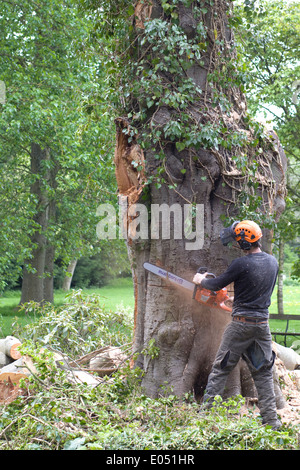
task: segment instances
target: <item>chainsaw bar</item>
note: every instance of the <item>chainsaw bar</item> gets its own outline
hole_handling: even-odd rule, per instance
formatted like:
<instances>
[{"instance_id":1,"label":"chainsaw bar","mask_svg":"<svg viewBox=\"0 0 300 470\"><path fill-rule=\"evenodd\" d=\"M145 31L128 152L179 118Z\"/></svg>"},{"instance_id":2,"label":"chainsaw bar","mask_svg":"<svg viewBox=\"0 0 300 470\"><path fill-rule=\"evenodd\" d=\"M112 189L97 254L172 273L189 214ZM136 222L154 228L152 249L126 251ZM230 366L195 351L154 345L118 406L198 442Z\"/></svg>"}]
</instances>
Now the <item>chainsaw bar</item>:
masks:
<instances>
[{"instance_id":1,"label":"chainsaw bar","mask_svg":"<svg viewBox=\"0 0 300 470\"><path fill-rule=\"evenodd\" d=\"M195 284L180 277L160 267L147 262L145 262L143 266L146 270L151 272L155 274L164 279L168 280L173 283L177 285L192 291L194 291L195 285Z\"/></svg>"},{"instance_id":2,"label":"chainsaw bar","mask_svg":"<svg viewBox=\"0 0 300 470\"><path fill-rule=\"evenodd\" d=\"M193 292L192 298L201 303L208 306L208 307L217 308L230 312L232 311L231 307L227 306L225 302L230 299L229 298L226 287L216 292L212 292L180 277L160 267L147 262L145 262L143 266L148 271L166 280L168 280L172 283L189 290ZM211 273L207 274L215 277L215 275Z\"/></svg>"}]
</instances>

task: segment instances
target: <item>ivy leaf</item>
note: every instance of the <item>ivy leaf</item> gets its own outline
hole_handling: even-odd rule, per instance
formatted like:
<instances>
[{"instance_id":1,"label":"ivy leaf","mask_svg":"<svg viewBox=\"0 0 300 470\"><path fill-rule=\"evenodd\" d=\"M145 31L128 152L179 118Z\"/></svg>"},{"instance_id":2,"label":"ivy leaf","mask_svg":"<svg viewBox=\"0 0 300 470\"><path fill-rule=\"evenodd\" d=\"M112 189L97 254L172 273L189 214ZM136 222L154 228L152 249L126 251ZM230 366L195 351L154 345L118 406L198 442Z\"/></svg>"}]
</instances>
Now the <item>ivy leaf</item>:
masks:
<instances>
[{"instance_id":1,"label":"ivy leaf","mask_svg":"<svg viewBox=\"0 0 300 470\"><path fill-rule=\"evenodd\" d=\"M72 440L66 441L65 445L64 446L64 450L78 450L83 447L83 446L85 442L85 438L84 437L82 438L76 438Z\"/></svg>"},{"instance_id":2,"label":"ivy leaf","mask_svg":"<svg viewBox=\"0 0 300 470\"><path fill-rule=\"evenodd\" d=\"M179 152L185 149L186 148L186 144L183 142L176 142L176 147Z\"/></svg>"}]
</instances>

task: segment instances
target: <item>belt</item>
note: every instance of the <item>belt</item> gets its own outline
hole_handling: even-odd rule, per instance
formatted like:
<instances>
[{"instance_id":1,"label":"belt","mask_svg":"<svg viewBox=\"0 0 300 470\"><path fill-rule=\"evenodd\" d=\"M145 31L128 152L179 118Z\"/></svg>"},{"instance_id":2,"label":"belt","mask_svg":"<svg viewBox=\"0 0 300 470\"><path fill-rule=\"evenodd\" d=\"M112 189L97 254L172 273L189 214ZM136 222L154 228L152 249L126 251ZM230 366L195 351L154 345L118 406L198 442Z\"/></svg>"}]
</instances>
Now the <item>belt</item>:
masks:
<instances>
[{"instance_id":1,"label":"belt","mask_svg":"<svg viewBox=\"0 0 300 470\"><path fill-rule=\"evenodd\" d=\"M258 324L263 324L268 323L268 320L257 320L244 317L240 316L234 316L233 319L233 321L235 321L247 323L255 325Z\"/></svg>"}]
</instances>

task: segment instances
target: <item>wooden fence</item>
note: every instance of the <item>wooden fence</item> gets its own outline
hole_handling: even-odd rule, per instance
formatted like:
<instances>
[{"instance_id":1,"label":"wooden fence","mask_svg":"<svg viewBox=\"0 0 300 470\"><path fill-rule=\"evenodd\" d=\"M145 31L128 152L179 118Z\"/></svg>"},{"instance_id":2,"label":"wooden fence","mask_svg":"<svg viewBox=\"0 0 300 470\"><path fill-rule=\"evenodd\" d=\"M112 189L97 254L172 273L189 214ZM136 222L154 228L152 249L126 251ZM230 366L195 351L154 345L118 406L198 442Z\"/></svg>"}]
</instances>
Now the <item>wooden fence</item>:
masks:
<instances>
[{"instance_id":1,"label":"wooden fence","mask_svg":"<svg viewBox=\"0 0 300 470\"><path fill-rule=\"evenodd\" d=\"M289 331L289 321L291 320L295 320L299 321L300 319L300 315L286 314L271 314L270 313L269 318L275 320L282 320L286 321L286 324L285 331L271 331L272 335L274 336L275 342L277 342L276 338L277 334L279 336L284 336L284 344L286 347L286 340L287 336L291 336L296 337L300 336L300 332L293 332Z\"/></svg>"}]
</instances>

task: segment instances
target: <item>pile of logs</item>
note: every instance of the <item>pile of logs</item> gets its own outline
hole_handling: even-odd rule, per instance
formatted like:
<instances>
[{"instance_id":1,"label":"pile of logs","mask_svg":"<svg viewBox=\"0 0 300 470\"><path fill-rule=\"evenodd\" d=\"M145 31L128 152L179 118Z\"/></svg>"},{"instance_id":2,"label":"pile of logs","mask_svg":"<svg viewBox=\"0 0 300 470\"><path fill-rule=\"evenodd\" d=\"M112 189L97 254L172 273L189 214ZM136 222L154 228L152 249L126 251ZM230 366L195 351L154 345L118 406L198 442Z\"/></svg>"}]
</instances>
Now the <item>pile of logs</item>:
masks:
<instances>
[{"instance_id":1,"label":"pile of logs","mask_svg":"<svg viewBox=\"0 0 300 470\"><path fill-rule=\"evenodd\" d=\"M0 368L1 366L0 375L0 403L10 402L19 395L19 383L22 378L26 378L28 375L28 370L27 368L25 374L22 368L18 366L22 360L21 354L18 349L21 343L18 339L12 336L8 336L5 338L0 340Z\"/></svg>"},{"instance_id":2,"label":"pile of logs","mask_svg":"<svg viewBox=\"0 0 300 470\"><path fill-rule=\"evenodd\" d=\"M108 346L94 351L82 357L75 361L71 360L66 356L56 351L53 352L54 360L57 367L66 371L67 379L72 383L83 383L89 386L97 386L101 382L99 378L111 374L117 370L120 365L126 361L127 357L120 348ZM9 403L24 393L20 385L20 379L26 379L33 374L37 374L37 371L31 358L27 355L23 355L17 350L21 343L18 339L11 336L0 340L0 404ZM45 352L45 349L40 350Z\"/></svg>"}]
</instances>

